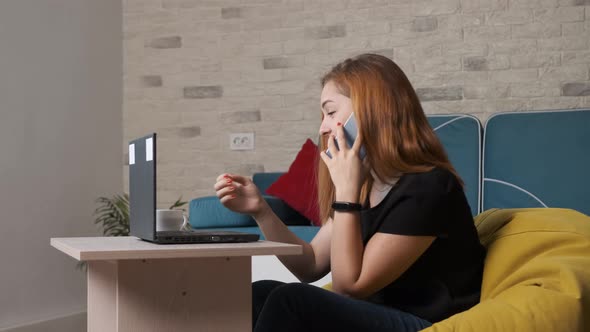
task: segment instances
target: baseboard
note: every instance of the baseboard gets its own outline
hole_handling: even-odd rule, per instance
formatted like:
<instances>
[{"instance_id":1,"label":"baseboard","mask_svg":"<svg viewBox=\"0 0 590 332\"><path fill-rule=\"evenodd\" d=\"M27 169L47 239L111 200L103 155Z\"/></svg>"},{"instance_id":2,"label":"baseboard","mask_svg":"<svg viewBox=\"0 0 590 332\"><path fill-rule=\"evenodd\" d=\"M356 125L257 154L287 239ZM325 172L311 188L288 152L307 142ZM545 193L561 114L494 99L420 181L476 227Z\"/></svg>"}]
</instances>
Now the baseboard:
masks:
<instances>
[{"instance_id":1,"label":"baseboard","mask_svg":"<svg viewBox=\"0 0 590 332\"><path fill-rule=\"evenodd\" d=\"M69 315L32 323L15 327L0 329L0 332L83 332L87 330L87 316L86 312L80 312Z\"/></svg>"}]
</instances>

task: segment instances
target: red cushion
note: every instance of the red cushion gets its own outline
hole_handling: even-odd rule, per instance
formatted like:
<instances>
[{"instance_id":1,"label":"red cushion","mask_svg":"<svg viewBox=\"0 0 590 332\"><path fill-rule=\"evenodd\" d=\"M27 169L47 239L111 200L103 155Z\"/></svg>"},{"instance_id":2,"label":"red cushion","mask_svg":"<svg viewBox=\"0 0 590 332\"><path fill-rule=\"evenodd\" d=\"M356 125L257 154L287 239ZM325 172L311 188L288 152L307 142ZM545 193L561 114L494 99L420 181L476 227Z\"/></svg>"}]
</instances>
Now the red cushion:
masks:
<instances>
[{"instance_id":1,"label":"red cushion","mask_svg":"<svg viewBox=\"0 0 590 332\"><path fill-rule=\"evenodd\" d=\"M287 172L278 178L266 191L267 194L281 198L284 201L290 206L308 219L316 226L320 226L317 187L317 166L319 155L318 149L311 139L307 139Z\"/></svg>"}]
</instances>

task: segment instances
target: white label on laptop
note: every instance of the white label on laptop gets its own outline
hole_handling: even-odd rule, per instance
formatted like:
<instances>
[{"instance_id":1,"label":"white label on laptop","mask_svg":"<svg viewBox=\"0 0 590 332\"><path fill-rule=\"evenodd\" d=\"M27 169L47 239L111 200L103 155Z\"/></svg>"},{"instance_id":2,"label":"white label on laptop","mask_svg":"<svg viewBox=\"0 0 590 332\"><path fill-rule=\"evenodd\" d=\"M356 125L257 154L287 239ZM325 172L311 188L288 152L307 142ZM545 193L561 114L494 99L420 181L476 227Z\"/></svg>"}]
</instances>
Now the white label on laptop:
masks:
<instances>
[{"instance_id":1,"label":"white label on laptop","mask_svg":"<svg viewBox=\"0 0 590 332\"><path fill-rule=\"evenodd\" d=\"M146 161L152 161L153 159L153 137L152 139L151 137L146 139Z\"/></svg>"},{"instance_id":2,"label":"white label on laptop","mask_svg":"<svg viewBox=\"0 0 590 332\"><path fill-rule=\"evenodd\" d=\"M135 163L135 146L134 144L130 144L129 147L129 165L134 165Z\"/></svg>"}]
</instances>

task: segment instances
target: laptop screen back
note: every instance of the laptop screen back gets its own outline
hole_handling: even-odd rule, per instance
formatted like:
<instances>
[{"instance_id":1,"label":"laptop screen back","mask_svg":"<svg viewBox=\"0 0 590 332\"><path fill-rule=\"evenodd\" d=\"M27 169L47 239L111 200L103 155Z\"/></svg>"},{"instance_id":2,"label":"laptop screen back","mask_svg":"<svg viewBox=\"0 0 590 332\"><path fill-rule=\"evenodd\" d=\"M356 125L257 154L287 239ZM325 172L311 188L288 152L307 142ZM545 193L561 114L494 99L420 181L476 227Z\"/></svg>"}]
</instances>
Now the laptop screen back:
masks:
<instances>
[{"instance_id":1,"label":"laptop screen back","mask_svg":"<svg viewBox=\"0 0 590 332\"><path fill-rule=\"evenodd\" d=\"M156 238L156 227L155 223L156 205L156 134L154 133L134 140L129 143L129 183L130 217L130 235L153 242Z\"/></svg>"}]
</instances>

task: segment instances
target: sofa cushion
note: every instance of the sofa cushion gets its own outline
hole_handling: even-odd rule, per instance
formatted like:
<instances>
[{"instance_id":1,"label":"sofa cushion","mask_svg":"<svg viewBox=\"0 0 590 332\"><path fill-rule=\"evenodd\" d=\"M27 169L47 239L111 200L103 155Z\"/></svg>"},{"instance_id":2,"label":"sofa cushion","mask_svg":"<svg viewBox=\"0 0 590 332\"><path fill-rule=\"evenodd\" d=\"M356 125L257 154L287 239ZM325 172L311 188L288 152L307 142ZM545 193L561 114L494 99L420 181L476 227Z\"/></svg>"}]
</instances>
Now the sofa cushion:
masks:
<instances>
[{"instance_id":1,"label":"sofa cushion","mask_svg":"<svg viewBox=\"0 0 590 332\"><path fill-rule=\"evenodd\" d=\"M485 263L481 297L481 302L472 308L440 322L424 330L428 332L455 331L460 332L493 331L584 331L588 329L586 318L590 316L590 217L573 210L559 209L529 208L531 209L494 209L486 211L476 218L476 223L482 244L487 245L488 252Z\"/></svg>"},{"instance_id":2,"label":"sofa cushion","mask_svg":"<svg viewBox=\"0 0 590 332\"><path fill-rule=\"evenodd\" d=\"M484 134L483 209L498 208L547 207L570 208L590 215L590 174L588 170L590 163L590 109L577 110L497 113L488 119Z\"/></svg>"},{"instance_id":3,"label":"sofa cushion","mask_svg":"<svg viewBox=\"0 0 590 332\"><path fill-rule=\"evenodd\" d=\"M260 173L254 173L252 177L252 180L259 190L262 193L267 192L265 191L285 173L283 172L264 172Z\"/></svg>"},{"instance_id":4,"label":"sofa cushion","mask_svg":"<svg viewBox=\"0 0 590 332\"><path fill-rule=\"evenodd\" d=\"M317 146L309 139L307 139L287 172L278 178L266 191L267 194L281 198L290 206L308 219L315 225L320 225L317 189L317 166L319 154Z\"/></svg>"},{"instance_id":5,"label":"sofa cushion","mask_svg":"<svg viewBox=\"0 0 590 332\"><path fill-rule=\"evenodd\" d=\"M447 152L450 161L463 181L465 194L471 209L472 215L477 215L480 211L481 162L482 130L481 122L475 116L464 114L459 114L455 115L427 115L428 121Z\"/></svg>"},{"instance_id":6,"label":"sofa cushion","mask_svg":"<svg viewBox=\"0 0 590 332\"><path fill-rule=\"evenodd\" d=\"M275 214L282 220L284 224L288 225L310 226L311 224L309 220L287 204L281 199L277 197L268 195L263 195L263 197L267 202Z\"/></svg>"},{"instance_id":7,"label":"sofa cushion","mask_svg":"<svg viewBox=\"0 0 590 332\"><path fill-rule=\"evenodd\" d=\"M189 207L189 220L191 227L199 229L217 227L233 227L256 226L255 221L250 216L234 212L228 209L221 204L217 196L207 196L191 200Z\"/></svg>"},{"instance_id":8,"label":"sofa cushion","mask_svg":"<svg viewBox=\"0 0 590 332\"><path fill-rule=\"evenodd\" d=\"M208 196L194 199L190 202L189 209L189 220L191 227L200 229L222 227L240 227L257 226L253 218L248 215L233 212L222 205L216 196ZM276 197L267 195L262 196L267 202L275 214L287 225L310 225L309 220L304 217L280 199Z\"/></svg>"}]
</instances>

